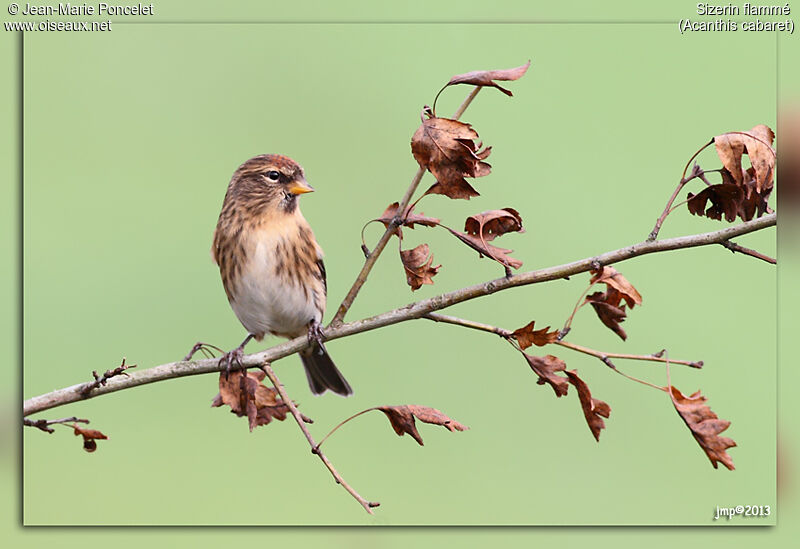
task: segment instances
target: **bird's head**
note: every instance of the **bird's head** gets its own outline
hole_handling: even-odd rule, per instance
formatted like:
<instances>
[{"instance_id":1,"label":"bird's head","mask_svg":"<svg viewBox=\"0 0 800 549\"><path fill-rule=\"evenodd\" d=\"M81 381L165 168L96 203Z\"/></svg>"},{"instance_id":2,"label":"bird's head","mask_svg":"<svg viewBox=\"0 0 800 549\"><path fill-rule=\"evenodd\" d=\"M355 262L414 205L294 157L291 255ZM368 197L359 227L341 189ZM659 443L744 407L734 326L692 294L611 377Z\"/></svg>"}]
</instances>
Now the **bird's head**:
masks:
<instances>
[{"instance_id":1,"label":"bird's head","mask_svg":"<svg viewBox=\"0 0 800 549\"><path fill-rule=\"evenodd\" d=\"M280 211L291 214L297 209L298 196L315 190L307 183L302 167L289 157L269 154L254 157L243 163L235 172L229 185L226 200L231 199L238 207L242 207L254 213Z\"/></svg>"}]
</instances>

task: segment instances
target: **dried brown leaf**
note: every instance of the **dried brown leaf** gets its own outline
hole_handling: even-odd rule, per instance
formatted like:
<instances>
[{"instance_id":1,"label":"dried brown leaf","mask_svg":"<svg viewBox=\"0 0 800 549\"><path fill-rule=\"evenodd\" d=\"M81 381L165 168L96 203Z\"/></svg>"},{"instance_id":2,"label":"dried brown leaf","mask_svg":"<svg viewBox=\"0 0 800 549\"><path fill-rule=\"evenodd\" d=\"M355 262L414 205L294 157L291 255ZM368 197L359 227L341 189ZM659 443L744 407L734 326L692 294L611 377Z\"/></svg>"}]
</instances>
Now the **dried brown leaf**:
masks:
<instances>
[{"instance_id":1,"label":"dried brown leaf","mask_svg":"<svg viewBox=\"0 0 800 549\"><path fill-rule=\"evenodd\" d=\"M535 321L532 321L525 326L514 331L512 335L517 341L522 349L526 349L532 345L543 346L557 341L559 331L548 332L550 326L538 330L534 330Z\"/></svg>"},{"instance_id":2,"label":"dried brown leaf","mask_svg":"<svg viewBox=\"0 0 800 549\"><path fill-rule=\"evenodd\" d=\"M566 365L564 361L552 355L547 355L543 357L534 356L523 353L532 370L538 375L537 383L541 385L548 384L552 387L557 397L567 395L569 383L567 378L556 373L566 371Z\"/></svg>"},{"instance_id":3,"label":"dried brown leaf","mask_svg":"<svg viewBox=\"0 0 800 549\"><path fill-rule=\"evenodd\" d=\"M436 275L442 265L432 266L433 258L427 244L422 244L410 250L401 250L400 254L406 275L406 281L413 291L417 290L424 284L433 284L432 277Z\"/></svg>"},{"instance_id":4,"label":"dried brown leaf","mask_svg":"<svg viewBox=\"0 0 800 549\"><path fill-rule=\"evenodd\" d=\"M511 267L518 269L522 266L523 262L508 255L514 250L500 248L487 243L473 236L447 228L451 233L464 243L478 252L482 256L488 257L507 267Z\"/></svg>"},{"instance_id":5,"label":"dried brown leaf","mask_svg":"<svg viewBox=\"0 0 800 549\"><path fill-rule=\"evenodd\" d=\"M605 424L603 418L609 418L611 410L610 406L604 401L594 398L585 382L577 375L577 370L566 370L565 372L568 377L569 382L576 388L586 421L593 435L598 442L601 430L605 428Z\"/></svg>"},{"instance_id":6,"label":"dried brown leaf","mask_svg":"<svg viewBox=\"0 0 800 549\"><path fill-rule=\"evenodd\" d=\"M670 385L670 394L674 407L691 431L695 439L709 458L714 468L718 468L719 461L730 470L734 470L734 464L726 449L737 446L735 441L729 438L718 436L730 426L730 421L720 419L706 404L707 398L698 391L687 397L676 388Z\"/></svg>"},{"instance_id":7,"label":"dried brown leaf","mask_svg":"<svg viewBox=\"0 0 800 549\"><path fill-rule=\"evenodd\" d=\"M412 138L411 145L413 155L421 167L430 171L438 181L424 194L442 194L455 199L467 199L480 194L464 179L484 176L490 173L491 166L484 161L492 148L480 149L481 144L476 145L474 140L478 138L478 134L469 124L450 119L433 117L423 121Z\"/></svg>"},{"instance_id":8,"label":"dried brown leaf","mask_svg":"<svg viewBox=\"0 0 800 549\"><path fill-rule=\"evenodd\" d=\"M399 406L384 406L376 408L385 414L389 420L393 428L398 435L402 436L406 433L410 435L422 446L423 442L421 436L416 428L414 416L422 422L443 426L452 432L457 431L463 431L469 428L453 420L439 410L429 407L414 405L401 405Z\"/></svg>"},{"instance_id":9,"label":"dried brown leaf","mask_svg":"<svg viewBox=\"0 0 800 549\"><path fill-rule=\"evenodd\" d=\"M742 154L748 155L756 177L756 191L760 193L764 189L772 188L776 157L772 145L774 138L774 133L768 126L761 124L746 132L733 132L714 137L714 142L717 153L724 166L731 174L736 184L740 186L744 185L744 179L742 161Z\"/></svg>"},{"instance_id":10,"label":"dried brown leaf","mask_svg":"<svg viewBox=\"0 0 800 549\"><path fill-rule=\"evenodd\" d=\"M526 72L530 66L530 60L525 65L511 69L482 71L475 71L463 74L453 76L448 83L448 85L467 84L478 86L490 86L496 88L508 96L512 96L512 92L498 85L494 80L507 81L512 81L521 78Z\"/></svg>"},{"instance_id":11,"label":"dried brown leaf","mask_svg":"<svg viewBox=\"0 0 800 549\"><path fill-rule=\"evenodd\" d=\"M615 288L609 288L606 293L599 292L593 293L585 298L591 304L602 323L617 334L621 339L626 340L627 336L626 332L620 325L626 318L625 304L620 304L622 297L621 295Z\"/></svg>"},{"instance_id":12,"label":"dried brown leaf","mask_svg":"<svg viewBox=\"0 0 800 549\"><path fill-rule=\"evenodd\" d=\"M83 436L83 446L84 450L90 453L95 451L97 448L96 440L104 440L109 438L100 431L92 429L85 429L80 427L76 424L72 424L75 436Z\"/></svg>"},{"instance_id":13,"label":"dried brown leaf","mask_svg":"<svg viewBox=\"0 0 800 549\"><path fill-rule=\"evenodd\" d=\"M413 229L415 224L431 227L436 226L440 223L440 219L425 216L423 213L417 214L413 212L413 205L409 205L401 218L401 225ZM399 206L399 202L395 202L389 205L378 220L388 229L390 224L398 214ZM399 231L400 227L396 229Z\"/></svg>"},{"instance_id":14,"label":"dried brown leaf","mask_svg":"<svg viewBox=\"0 0 800 549\"><path fill-rule=\"evenodd\" d=\"M511 232L524 232L521 216L514 208L505 208L500 210L492 210L473 215L467 218L465 222L465 232L470 235L486 241L490 241L501 235Z\"/></svg>"},{"instance_id":15,"label":"dried brown leaf","mask_svg":"<svg viewBox=\"0 0 800 549\"><path fill-rule=\"evenodd\" d=\"M289 412L288 406L281 400L279 395L273 387L267 387L261 383L266 376L263 371L258 370L249 372L240 371L232 372L226 377L225 373L221 373L219 379L219 392L212 401L212 407L219 407L223 405L228 405L233 413L240 417L247 416L250 431L259 426L269 424L274 418L283 422Z\"/></svg>"},{"instance_id":16,"label":"dried brown leaf","mask_svg":"<svg viewBox=\"0 0 800 549\"><path fill-rule=\"evenodd\" d=\"M602 283L606 284L607 288L612 288L616 290L621 298L625 300L629 308L642 304L642 297L633 285L620 273L614 268L610 266L601 266L600 269L593 269L590 283ZM618 306L619 302L611 304ZM616 294L613 295L616 299Z\"/></svg>"},{"instance_id":17,"label":"dried brown leaf","mask_svg":"<svg viewBox=\"0 0 800 549\"><path fill-rule=\"evenodd\" d=\"M688 200L687 205L690 213L696 215L705 216L711 219L721 220L724 215L726 221L730 222L734 221L742 206L745 193L742 187L736 184L724 184L713 185L706 188L696 195L692 193L688 193ZM711 205L706 210L706 203L711 200Z\"/></svg>"}]
</instances>

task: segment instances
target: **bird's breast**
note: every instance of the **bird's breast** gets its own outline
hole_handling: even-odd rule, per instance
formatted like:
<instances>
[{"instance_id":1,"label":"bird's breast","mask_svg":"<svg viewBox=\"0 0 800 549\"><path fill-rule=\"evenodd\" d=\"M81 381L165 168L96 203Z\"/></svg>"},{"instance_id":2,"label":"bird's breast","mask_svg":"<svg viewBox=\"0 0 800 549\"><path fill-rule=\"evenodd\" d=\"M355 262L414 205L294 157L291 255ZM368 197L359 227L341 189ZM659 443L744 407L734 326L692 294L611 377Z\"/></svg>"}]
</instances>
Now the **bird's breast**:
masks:
<instances>
[{"instance_id":1,"label":"bird's breast","mask_svg":"<svg viewBox=\"0 0 800 549\"><path fill-rule=\"evenodd\" d=\"M324 288L314 273L320 253L307 226L300 223L286 223L241 232L241 248L245 256L236 280L230 284L229 295L231 306L244 327L259 338L268 333L286 337L294 337L306 333L309 322L314 321L321 322L325 304Z\"/></svg>"}]
</instances>

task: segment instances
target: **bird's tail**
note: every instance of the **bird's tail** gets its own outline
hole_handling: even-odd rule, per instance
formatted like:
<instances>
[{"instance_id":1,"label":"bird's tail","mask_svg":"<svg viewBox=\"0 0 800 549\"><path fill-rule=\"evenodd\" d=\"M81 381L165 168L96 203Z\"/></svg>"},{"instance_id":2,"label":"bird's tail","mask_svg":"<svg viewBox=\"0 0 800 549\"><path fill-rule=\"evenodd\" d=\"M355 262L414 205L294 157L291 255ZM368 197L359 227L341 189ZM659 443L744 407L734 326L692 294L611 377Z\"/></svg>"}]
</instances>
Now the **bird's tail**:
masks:
<instances>
[{"instance_id":1,"label":"bird's tail","mask_svg":"<svg viewBox=\"0 0 800 549\"><path fill-rule=\"evenodd\" d=\"M316 343L300 353L300 357L304 366L309 385L313 394L318 395L322 394L329 389L335 393L343 396L347 396L351 395L353 391L341 373L337 368L328 354L322 343Z\"/></svg>"}]
</instances>

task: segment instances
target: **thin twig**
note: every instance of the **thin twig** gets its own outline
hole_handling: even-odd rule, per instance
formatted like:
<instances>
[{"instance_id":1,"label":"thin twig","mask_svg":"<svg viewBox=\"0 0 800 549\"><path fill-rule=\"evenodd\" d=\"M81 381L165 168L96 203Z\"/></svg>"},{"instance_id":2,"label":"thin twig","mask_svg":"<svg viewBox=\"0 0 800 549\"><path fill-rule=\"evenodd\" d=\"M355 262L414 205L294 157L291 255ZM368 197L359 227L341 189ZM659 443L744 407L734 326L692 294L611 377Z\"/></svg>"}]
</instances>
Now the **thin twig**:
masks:
<instances>
[{"instance_id":1,"label":"thin twig","mask_svg":"<svg viewBox=\"0 0 800 549\"><path fill-rule=\"evenodd\" d=\"M599 351L569 342L561 341L557 341L555 344L598 358L603 359L602 357L643 361L678 364L685 365L694 368L699 369L703 367L703 361L669 360L663 357L663 352L650 355L642 355L618 353L609 353Z\"/></svg>"},{"instance_id":2,"label":"thin twig","mask_svg":"<svg viewBox=\"0 0 800 549\"><path fill-rule=\"evenodd\" d=\"M767 228L776 225L777 214L773 213L751 221L712 232L636 244L588 258L561 265L504 277L463 288L420 301L371 317L328 328L325 333L327 341L349 336L418 318L453 305L515 287L547 282L589 271L595 268L596 264L611 265L633 258L653 253L710 245ZM136 372L128 377L118 377L108 380L107 384L94 390L88 395L82 395L81 390L86 384L75 385L30 398L23 403L23 416L94 397L146 384L183 377L223 371L226 367L214 358L189 362L182 361L169 363ZM260 352L244 356L241 365L237 364L233 369L257 367L266 361L273 362L308 347L308 338L304 335Z\"/></svg>"},{"instance_id":3,"label":"thin twig","mask_svg":"<svg viewBox=\"0 0 800 549\"><path fill-rule=\"evenodd\" d=\"M376 407L371 407L354 414L340 422L327 433L314 448L318 451L322 444L335 432L344 425L354 419L364 414L371 411L380 409Z\"/></svg>"},{"instance_id":4,"label":"thin twig","mask_svg":"<svg viewBox=\"0 0 800 549\"><path fill-rule=\"evenodd\" d=\"M686 172L694 159L706 148L710 145L714 143L713 137L709 142L696 151L687 163L684 169L678 185L666 205L661 215L657 220L655 225L648 237L646 241L655 241L662 225L664 221L669 214L673 203L684 186L693 179L703 172L697 164L695 164L689 177L686 177Z\"/></svg>"},{"instance_id":5,"label":"thin twig","mask_svg":"<svg viewBox=\"0 0 800 549\"><path fill-rule=\"evenodd\" d=\"M767 262L773 264L777 264L776 258L771 257L728 240L720 242L720 244L734 253L741 253Z\"/></svg>"},{"instance_id":6,"label":"thin twig","mask_svg":"<svg viewBox=\"0 0 800 549\"><path fill-rule=\"evenodd\" d=\"M53 433L55 430L49 427L50 425L72 423L82 423L86 424L90 423L88 419L81 419L73 416L54 420L38 419L40 420L32 420L27 418L23 418L23 425L25 426L34 427L48 433Z\"/></svg>"},{"instance_id":7,"label":"thin twig","mask_svg":"<svg viewBox=\"0 0 800 549\"><path fill-rule=\"evenodd\" d=\"M383 250L399 225L393 219L371 252L367 255L365 263L349 291L343 300L328 328L336 327L342 324L346 315L368 277ZM424 167L420 167L415 174L409 186L399 204L397 211L402 215L410 202L426 171ZM465 111L480 91L481 87L475 87L453 115L453 119L457 120Z\"/></svg>"},{"instance_id":8,"label":"thin twig","mask_svg":"<svg viewBox=\"0 0 800 549\"><path fill-rule=\"evenodd\" d=\"M620 371L609 358L616 358L636 360L678 363L698 368L702 367L702 362L678 361L665 359L661 357L665 351L652 355L635 355L615 353L606 353L585 347L557 340L555 344L568 348L596 357L612 370L628 379L653 388L664 391L664 388ZM455 317L435 314L430 314L425 317L468 328L496 334L510 334L512 333L497 327ZM518 351L524 354L523 349L516 342L508 340Z\"/></svg>"},{"instance_id":9,"label":"thin twig","mask_svg":"<svg viewBox=\"0 0 800 549\"><path fill-rule=\"evenodd\" d=\"M367 501L344 480L330 461L319 448L305 424L302 414L300 414L291 398L287 394L284 387L271 367L270 362L263 362L260 367L268 377L279 394L282 400L287 406L310 445L313 454L317 455L334 477L336 483L340 485L358 501L369 514L374 514L372 508L379 506L379 503Z\"/></svg>"},{"instance_id":10,"label":"thin twig","mask_svg":"<svg viewBox=\"0 0 800 549\"><path fill-rule=\"evenodd\" d=\"M123 357L121 364L112 370L106 370L102 376L98 375L97 370L91 371L95 381L85 384L81 391L84 396L88 395L92 390L105 385L109 379L122 375L127 376L126 370L137 367L137 364L127 365L126 362L126 358Z\"/></svg>"},{"instance_id":11,"label":"thin twig","mask_svg":"<svg viewBox=\"0 0 800 549\"><path fill-rule=\"evenodd\" d=\"M571 326L575 316L580 308L586 303L584 300L588 293L591 289L597 283L599 279L590 283L580 296L575 305L563 328L559 332L558 339L559 341L565 337L569 333Z\"/></svg>"},{"instance_id":12,"label":"thin twig","mask_svg":"<svg viewBox=\"0 0 800 549\"><path fill-rule=\"evenodd\" d=\"M490 325L438 313L429 313L424 316L424 318L438 322L447 323L486 332L493 333L507 339L512 336L512 332Z\"/></svg>"}]
</instances>

